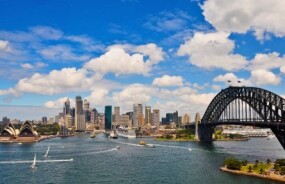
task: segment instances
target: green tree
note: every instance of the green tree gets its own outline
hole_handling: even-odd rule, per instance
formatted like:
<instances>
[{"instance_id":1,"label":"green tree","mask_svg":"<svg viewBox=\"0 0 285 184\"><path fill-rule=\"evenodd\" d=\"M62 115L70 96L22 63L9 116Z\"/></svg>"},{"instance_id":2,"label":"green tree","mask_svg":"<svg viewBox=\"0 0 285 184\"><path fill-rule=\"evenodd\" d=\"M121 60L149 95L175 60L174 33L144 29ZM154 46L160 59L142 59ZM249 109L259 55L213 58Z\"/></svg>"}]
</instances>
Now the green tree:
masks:
<instances>
[{"instance_id":1,"label":"green tree","mask_svg":"<svg viewBox=\"0 0 285 184\"><path fill-rule=\"evenodd\" d=\"M250 165L248 168L248 172L252 172L252 167Z\"/></svg>"},{"instance_id":2,"label":"green tree","mask_svg":"<svg viewBox=\"0 0 285 184\"><path fill-rule=\"evenodd\" d=\"M263 174L264 171L263 168L260 168L260 169L259 173L262 174Z\"/></svg>"},{"instance_id":3,"label":"green tree","mask_svg":"<svg viewBox=\"0 0 285 184\"><path fill-rule=\"evenodd\" d=\"M270 164L272 162L270 161L272 160L268 159L266 160L267 164Z\"/></svg>"},{"instance_id":4,"label":"green tree","mask_svg":"<svg viewBox=\"0 0 285 184\"><path fill-rule=\"evenodd\" d=\"M242 163L243 166L246 166L248 164L248 160L243 160Z\"/></svg>"},{"instance_id":5,"label":"green tree","mask_svg":"<svg viewBox=\"0 0 285 184\"><path fill-rule=\"evenodd\" d=\"M227 158L224 162L224 167L225 165L228 169L235 170L240 170L242 165L242 163L238 160L236 158L230 157L231 158Z\"/></svg>"}]
</instances>

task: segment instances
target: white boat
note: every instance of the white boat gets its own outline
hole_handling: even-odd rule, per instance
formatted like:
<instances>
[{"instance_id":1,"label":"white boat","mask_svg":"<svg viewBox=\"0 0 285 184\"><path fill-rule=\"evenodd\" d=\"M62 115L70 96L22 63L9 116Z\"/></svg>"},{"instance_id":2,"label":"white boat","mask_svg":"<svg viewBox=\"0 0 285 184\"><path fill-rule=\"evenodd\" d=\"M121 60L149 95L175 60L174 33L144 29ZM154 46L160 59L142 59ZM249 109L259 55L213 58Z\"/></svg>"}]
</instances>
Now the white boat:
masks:
<instances>
[{"instance_id":1,"label":"white boat","mask_svg":"<svg viewBox=\"0 0 285 184\"><path fill-rule=\"evenodd\" d=\"M189 149L187 150L192 151L191 147L190 146L189 144Z\"/></svg>"},{"instance_id":2,"label":"white boat","mask_svg":"<svg viewBox=\"0 0 285 184\"><path fill-rule=\"evenodd\" d=\"M118 137L117 133L115 132L117 131L112 130L110 133L109 137L115 139L119 138Z\"/></svg>"},{"instance_id":3,"label":"white boat","mask_svg":"<svg viewBox=\"0 0 285 184\"><path fill-rule=\"evenodd\" d=\"M48 156L49 151L50 147L50 145L47 150L45 156L44 154L44 158L47 158Z\"/></svg>"},{"instance_id":4,"label":"white boat","mask_svg":"<svg viewBox=\"0 0 285 184\"><path fill-rule=\"evenodd\" d=\"M126 138L136 138L136 135L135 130L131 129L127 129L119 128L117 131L118 136Z\"/></svg>"},{"instance_id":5,"label":"white boat","mask_svg":"<svg viewBox=\"0 0 285 184\"><path fill-rule=\"evenodd\" d=\"M33 164L32 162L31 168L34 169L35 169L36 165L36 153L34 156Z\"/></svg>"},{"instance_id":6,"label":"white boat","mask_svg":"<svg viewBox=\"0 0 285 184\"><path fill-rule=\"evenodd\" d=\"M96 135L95 131L93 131L90 136L90 138L95 138L96 136Z\"/></svg>"},{"instance_id":7,"label":"white boat","mask_svg":"<svg viewBox=\"0 0 285 184\"><path fill-rule=\"evenodd\" d=\"M120 146L116 146L116 149L119 150L120 148Z\"/></svg>"},{"instance_id":8,"label":"white boat","mask_svg":"<svg viewBox=\"0 0 285 184\"><path fill-rule=\"evenodd\" d=\"M67 160L72 161L73 161L73 158Z\"/></svg>"}]
</instances>

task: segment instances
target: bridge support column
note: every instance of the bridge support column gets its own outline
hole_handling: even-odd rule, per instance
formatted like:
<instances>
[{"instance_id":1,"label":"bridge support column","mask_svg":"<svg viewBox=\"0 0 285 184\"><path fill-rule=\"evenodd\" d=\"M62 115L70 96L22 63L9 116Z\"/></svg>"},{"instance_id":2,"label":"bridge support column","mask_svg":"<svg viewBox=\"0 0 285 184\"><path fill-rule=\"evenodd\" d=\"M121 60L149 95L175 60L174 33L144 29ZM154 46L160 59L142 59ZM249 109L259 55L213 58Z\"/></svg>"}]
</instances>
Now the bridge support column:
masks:
<instances>
[{"instance_id":1,"label":"bridge support column","mask_svg":"<svg viewBox=\"0 0 285 184\"><path fill-rule=\"evenodd\" d=\"M214 128L215 127L204 124L198 124L200 125L196 126L196 131L194 131L198 133L199 134L195 134L195 136L196 140L201 141L212 141L212 137L214 130Z\"/></svg>"},{"instance_id":2,"label":"bridge support column","mask_svg":"<svg viewBox=\"0 0 285 184\"><path fill-rule=\"evenodd\" d=\"M275 128L271 128L272 132L273 132L280 143L282 146L284 150L285 148L285 129L283 128L277 127L273 127Z\"/></svg>"}]
</instances>

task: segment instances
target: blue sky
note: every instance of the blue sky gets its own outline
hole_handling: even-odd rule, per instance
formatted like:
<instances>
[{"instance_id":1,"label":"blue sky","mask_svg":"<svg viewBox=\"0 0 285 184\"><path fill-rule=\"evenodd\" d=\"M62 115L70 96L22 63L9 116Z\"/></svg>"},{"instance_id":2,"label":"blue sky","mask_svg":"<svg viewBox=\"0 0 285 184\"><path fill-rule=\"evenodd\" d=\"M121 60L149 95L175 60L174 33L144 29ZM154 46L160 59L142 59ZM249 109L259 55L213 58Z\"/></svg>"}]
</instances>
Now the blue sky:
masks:
<instances>
[{"instance_id":1,"label":"blue sky","mask_svg":"<svg viewBox=\"0 0 285 184\"><path fill-rule=\"evenodd\" d=\"M37 1L33 0L19 1L0 0L0 102L1 116L7 115L11 118L27 119L36 118L46 115L51 115L63 106L64 101L68 96L73 100L77 94L90 101L92 107L102 110L104 105L109 104L121 106L123 112L132 110L132 104L139 103L161 109L161 116L166 112L173 112L177 110L182 114L188 112L193 116L197 112L203 113L213 97L222 89L228 86L227 81L231 80L233 85L237 85L238 80L242 81L241 85L261 87L272 91L280 95L285 96L285 84L284 80L285 70L285 26L284 1L280 0L267 1L241 0L228 1L224 0L199 1L195 0L167 0L146 1L138 0L118 0L96 1L63 0ZM39 111L33 109L31 113L21 113L21 109L29 106L40 106ZM10 110L18 108L16 113Z\"/></svg>"}]
</instances>

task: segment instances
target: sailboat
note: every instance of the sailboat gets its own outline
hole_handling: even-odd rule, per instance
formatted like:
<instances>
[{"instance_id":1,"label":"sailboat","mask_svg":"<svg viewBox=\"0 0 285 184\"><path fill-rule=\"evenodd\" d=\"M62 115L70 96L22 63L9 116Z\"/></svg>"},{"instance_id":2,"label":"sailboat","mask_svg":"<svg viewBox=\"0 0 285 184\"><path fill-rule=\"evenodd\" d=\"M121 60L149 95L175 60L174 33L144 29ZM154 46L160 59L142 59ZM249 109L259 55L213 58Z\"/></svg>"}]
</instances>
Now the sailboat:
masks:
<instances>
[{"instance_id":1,"label":"sailboat","mask_svg":"<svg viewBox=\"0 0 285 184\"><path fill-rule=\"evenodd\" d=\"M189 145L189 149L187 150L192 151L191 146L190 148L190 143Z\"/></svg>"},{"instance_id":2,"label":"sailboat","mask_svg":"<svg viewBox=\"0 0 285 184\"><path fill-rule=\"evenodd\" d=\"M32 162L31 168L34 169L35 169L36 165L36 153L34 156L33 164Z\"/></svg>"},{"instance_id":3,"label":"sailboat","mask_svg":"<svg viewBox=\"0 0 285 184\"><path fill-rule=\"evenodd\" d=\"M44 154L44 158L47 158L48 157L48 153L50 148L50 146L49 146L45 155Z\"/></svg>"}]
</instances>

